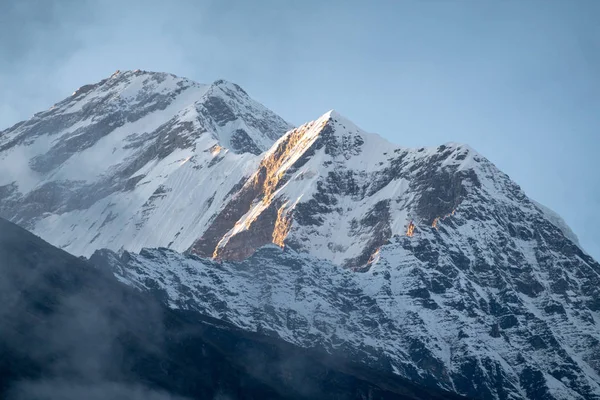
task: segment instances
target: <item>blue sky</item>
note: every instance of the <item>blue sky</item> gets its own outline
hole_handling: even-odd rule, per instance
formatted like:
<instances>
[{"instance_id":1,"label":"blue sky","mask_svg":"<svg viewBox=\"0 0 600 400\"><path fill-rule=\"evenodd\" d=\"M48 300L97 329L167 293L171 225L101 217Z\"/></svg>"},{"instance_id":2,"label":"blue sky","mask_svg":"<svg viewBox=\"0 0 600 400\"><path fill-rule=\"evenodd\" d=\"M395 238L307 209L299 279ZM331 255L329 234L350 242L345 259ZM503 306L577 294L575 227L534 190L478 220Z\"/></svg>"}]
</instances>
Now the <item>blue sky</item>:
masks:
<instances>
[{"instance_id":1,"label":"blue sky","mask_svg":"<svg viewBox=\"0 0 600 400\"><path fill-rule=\"evenodd\" d=\"M394 142L406 146L435 145L451 141L468 143L520 184L529 196L557 211L575 231L587 252L600 258L600 107L600 1L509 0L319 1L222 1L0 0L0 130L68 96L76 87L105 78L118 69L141 69L171 72L203 83L222 78L238 83L258 100L294 124L300 124L334 108L366 130L376 132Z\"/></svg>"}]
</instances>

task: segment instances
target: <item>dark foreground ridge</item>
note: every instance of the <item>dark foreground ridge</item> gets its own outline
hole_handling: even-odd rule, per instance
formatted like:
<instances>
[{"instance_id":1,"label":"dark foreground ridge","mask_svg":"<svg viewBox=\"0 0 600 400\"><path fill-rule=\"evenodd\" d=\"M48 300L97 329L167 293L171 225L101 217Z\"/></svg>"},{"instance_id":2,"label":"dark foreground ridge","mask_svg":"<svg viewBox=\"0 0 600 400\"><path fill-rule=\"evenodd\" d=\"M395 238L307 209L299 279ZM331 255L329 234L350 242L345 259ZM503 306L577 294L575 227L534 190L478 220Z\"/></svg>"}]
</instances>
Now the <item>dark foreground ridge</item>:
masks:
<instances>
[{"instance_id":1,"label":"dark foreground ridge","mask_svg":"<svg viewBox=\"0 0 600 400\"><path fill-rule=\"evenodd\" d=\"M52 246L16 225L0 218L0 390L0 398L14 400L81 399L326 399L458 399L463 397L418 386L393 375L375 374L372 370L345 362L332 356L300 348L277 339L243 331L228 324L190 312L170 310L151 294L138 292L119 282L110 273L95 268L86 262Z\"/></svg>"}]
</instances>

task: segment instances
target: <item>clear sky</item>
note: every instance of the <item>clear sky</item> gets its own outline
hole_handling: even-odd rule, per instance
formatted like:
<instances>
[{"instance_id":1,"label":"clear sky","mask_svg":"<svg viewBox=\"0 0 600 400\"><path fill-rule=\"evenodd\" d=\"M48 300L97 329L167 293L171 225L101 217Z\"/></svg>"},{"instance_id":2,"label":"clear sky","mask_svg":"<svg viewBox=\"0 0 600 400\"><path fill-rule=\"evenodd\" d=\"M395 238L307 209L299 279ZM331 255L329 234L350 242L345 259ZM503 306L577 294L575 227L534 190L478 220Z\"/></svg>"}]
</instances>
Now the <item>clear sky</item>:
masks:
<instances>
[{"instance_id":1,"label":"clear sky","mask_svg":"<svg viewBox=\"0 0 600 400\"><path fill-rule=\"evenodd\" d=\"M299 1L73 0L0 0L0 130L70 95L77 87L103 79L118 69L140 69L169 72L206 83L222 78L238 83L253 97L296 125L314 119L333 107L367 131L376 132L393 142L407 146L436 145L451 141L468 143L512 177L534 199L557 211L576 232L584 248L600 260L600 47L600 0L485 0Z\"/></svg>"}]
</instances>

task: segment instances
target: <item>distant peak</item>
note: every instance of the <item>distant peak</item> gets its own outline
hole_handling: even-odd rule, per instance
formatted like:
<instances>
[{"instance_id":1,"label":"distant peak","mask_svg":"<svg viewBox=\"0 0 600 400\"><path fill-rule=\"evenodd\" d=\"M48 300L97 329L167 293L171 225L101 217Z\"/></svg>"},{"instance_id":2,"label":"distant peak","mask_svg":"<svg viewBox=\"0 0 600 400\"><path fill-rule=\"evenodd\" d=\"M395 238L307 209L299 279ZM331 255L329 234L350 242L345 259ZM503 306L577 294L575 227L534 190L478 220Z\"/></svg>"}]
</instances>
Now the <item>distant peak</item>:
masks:
<instances>
[{"instance_id":1,"label":"distant peak","mask_svg":"<svg viewBox=\"0 0 600 400\"><path fill-rule=\"evenodd\" d=\"M355 124L349 119L344 116L334 109L331 109L320 117L318 120L331 120L338 125L342 125L347 128L359 132L366 132Z\"/></svg>"},{"instance_id":2,"label":"distant peak","mask_svg":"<svg viewBox=\"0 0 600 400\"><path fill-rule=\"evenodd\" d=\"M320 117L317 121L326 121L328 125L332 125L332 127L338 127L333 129L339 134L349 134L361 136L366 137L371 137L375 136L383 140L379 135L371 133L365 131L354 123L349 119L345 117L337 111L335 109L331 109Z\"/></svg>"},{"instance_id":3,"label":"distant peak","mask_svg":"<svg viewBox=\"0 0 600 400\"><path fill-rule=\"evenodd\" d=\"M109 77L102 80L101 83L109 82L119 82L125 80L125 81L139 77L145 77L150 78L161 81L167 79L175 81L181 81L188 82L192 84L198 85L198 83L191 80L187 78L175 75L170 73L164 72L149 71L140 69L133 70L117 70L111 75Z\"/></svg>"},{"instance_id":4,"label":"distant peak","mask_svg":"<svg viewBox=\"0 0 600 400\"><path fill-rule=\"evenodd\" d=\"M133 70L117 70L107 77L96 83L84 85L73 93L74 96L86 93L92 89L102 87L107 88L117 87L117 85L131 85L149 87L156 85L164 86L164 83L170 82L174 89L182 86L201 87L208 89L219 90L226 94L230 94L237 93L242 95L242 97L249 97L248 93L237 84L224 79L220 79L216 80L210 84L199 83L191 79L166 72L150 71L139 69Z\"/></svg>"},{"instance_id":5,"label":"distant peak","mask_svg":"<svg viewBox=\"0 0 600 400\"><path fill-rule=\"evenodd\" d=\"M212 84L212 86L230 86L234 85L233 83L224 79L216 79Z\"/></svg>"},{"instance_id":6,"label":"distant peak","mask_svg":"<svg viewBox=\"0 0 600 400\"><path fill-rule=\"evenodd\" d=\"M334 109L331 109L322 116L324 116L333 119L344 118L341 114Z\"/></svg>"},{"instance_id":7,"label":"distant peak","mask_svg":"<svg viewBox=\"0 0 600 400\"><path fill-rule=\"evenodd\" d=\"M242 93L248 97L248 93L239 86L239 85L224 79L218 79L211 84L212 87L224 88L225 89L234 90Z\"/></svg>"}]
</instances>

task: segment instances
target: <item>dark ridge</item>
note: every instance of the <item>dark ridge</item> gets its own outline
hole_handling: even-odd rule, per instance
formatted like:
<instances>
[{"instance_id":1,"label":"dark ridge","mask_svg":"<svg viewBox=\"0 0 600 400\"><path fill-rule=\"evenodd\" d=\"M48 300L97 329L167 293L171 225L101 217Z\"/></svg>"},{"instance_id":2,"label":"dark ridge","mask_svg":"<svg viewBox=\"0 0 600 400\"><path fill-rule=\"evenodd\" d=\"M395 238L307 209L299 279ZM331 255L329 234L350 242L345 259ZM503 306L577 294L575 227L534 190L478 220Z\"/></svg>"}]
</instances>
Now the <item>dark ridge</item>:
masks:
<instances>
[{"instance_id":1,"label":"dark ridge","mask_svg":"<svg viewBox=\"0 0 600 400\"><path fill-rule=\"evenodd\" d=\"M49 399L258 399L458 399L462 397L418 386L396 376L377 373L360 366L344 363L330 355L305 350L271 337L243 331L228 324L191 312L170 310L160 302L161 292L142 293L117 281L107 268L99 268L54 247L8 221L0 219L0 300L4 306L0 310L0 398L12 400Z\"/></svg>"}]
</instances>

